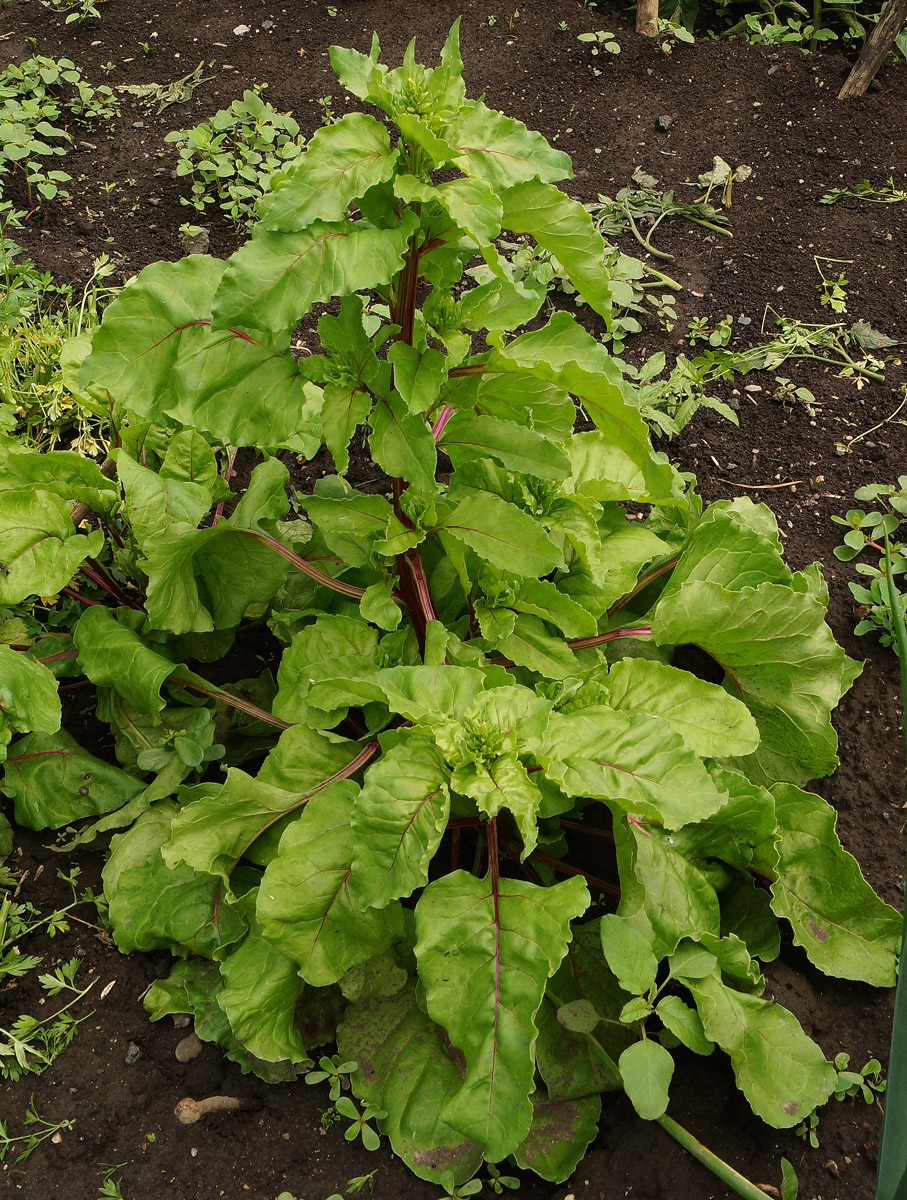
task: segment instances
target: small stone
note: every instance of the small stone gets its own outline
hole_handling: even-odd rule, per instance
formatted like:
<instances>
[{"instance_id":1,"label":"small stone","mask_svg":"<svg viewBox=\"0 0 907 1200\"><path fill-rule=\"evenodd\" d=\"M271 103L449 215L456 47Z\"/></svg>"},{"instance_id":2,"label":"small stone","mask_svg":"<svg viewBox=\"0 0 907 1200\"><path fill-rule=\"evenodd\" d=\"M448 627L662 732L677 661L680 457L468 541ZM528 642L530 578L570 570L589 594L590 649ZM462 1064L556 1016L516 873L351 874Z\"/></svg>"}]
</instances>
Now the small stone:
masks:
<instances>
[{"instance_id":1,"label":"small stone","mask_svg":"<svg viewBox=\"0 0 907 1200\"><path fill-rule=\"evenodd\" d=\"M190 1025L192 1017L189 1014L172 1014L172 1019L173 1023L176 1028L186 1028Z\"/></svg>"},{"instance_id":2,"label":"small stone","mask_svg":"<svg viewBox=\"0 0 907 1200\"><path fill-rule=\"evenodd\" d=\"M125 1065L130 1066L135 1064L141 1056L142 1052L139 1046L134 1043L130 1042L124 1056Z\"/></svg>"},{"instance_id":3,"label":"small stone","mask_svg":"<svg viewBox=\"0 0 907 1200\"><path fill-rule=\"evenodd\" d=\"M731 410L738 411L740 407L740 402L739 395L733 395L726 401Z\"/></svg>"},{"instance_id":4,"label":"small stone","mask_svg":"<svg viewBox=\"0 0 907 1200\"><path fill-rule=\"evenodd\" d=\"M136 129L141 129L145 127L144 121L139 120L132 123L132 127Z\"/></svg>"},{"instance_id":5,"label":"small stone","mask_svg":"<svg viewBox=\"0 0 907 1200\"><path fill-rule=\"evenodd\" d=\"M747 326L752 324L752 318L742 315L738 315L737 319L737 323L742 326Z\"/></svg>"},{"instance_id":6,"label":"small stone","mask_svg":"<svg viewBox=\"0 0 907 1200\"><path fill-rule=\"evenodd\" d=\"M836 1177L839 1173L839 1168L837 1163L833 1160L829 1159L824 1165L825 1169L832 1175Z\"/></svg>"},{"instance_id":7,"label":"small stone","mask_svg":"<svg viewBox=\"0 0 907 1200\"><path fill-rule=\"evenodd\" d=\"M251 28L247 25L241 24L233 29L233 35L241 37L251 32Z\"/></svg>"},{"instance_id":8,"label":"small stone","mask_svg":"<svg viewBox=\"0 0 907 1200\"><path fill-rule=\"evenodd\" d=\"M260 24L261 28L266 31L272 29L274 26L274 22L270 20L263 20Z\"/></svg>"},{"instance_id":9,"label":"small stone","mask_svg":"<svg viewBox=\"0 0 907 1200\"><path fill-rule=\"evenodd\" d=\"M674 122L672 117L668 115L661 115L655 118L655 127L657 130L666 131L671 128Z\"/></svg>"},{"instance_id":10,"label":"small stone","mask_svg":"<svg viewBox=\"0 0 907 1200\"><path fill-rule=\"evenodd\" d=\"M756 384L752 384L748 385L744 385L744 391L751 393L759 393L763 390L761 386Z\"/></svg>"}]
</instances>

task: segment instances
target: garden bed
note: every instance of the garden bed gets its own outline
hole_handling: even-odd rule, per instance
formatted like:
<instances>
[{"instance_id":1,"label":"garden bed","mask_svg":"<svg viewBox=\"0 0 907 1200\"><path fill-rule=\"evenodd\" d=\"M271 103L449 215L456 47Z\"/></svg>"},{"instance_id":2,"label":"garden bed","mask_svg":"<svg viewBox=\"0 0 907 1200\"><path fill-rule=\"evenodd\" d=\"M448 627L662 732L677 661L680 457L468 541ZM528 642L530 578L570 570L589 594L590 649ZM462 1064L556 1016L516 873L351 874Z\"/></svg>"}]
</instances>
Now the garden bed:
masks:
<instances>
[{"instance_id":1,"label":"garden bed","mask_svg":"<svg viewBox=\"0 0 907 1200\"><path fill-rule=\"evenodd\" d=\"M108 0L99 20L72 27L32 0L3 10L4 57L15 62L33 52L71 58L94 83L171 82L203 61L212 80L158 117L125 101L114 129L82 134L65 164L73 179L71 200L48 203L31 216L19 241L38 265L75 284L86 278L95 254L108 252L124 275L181 253L179 226L190 219L165 133L192 125L266 80L268 103L294 114L306 136L321 123L324 96L341 97L326 56L331 43L365 49L377 29L387 61L396 61L414 34L424 61L432 60L454 16L463 13L461 40L468 91L541 132L574 160L570 195L587 202L626 186L639 166L667 187L695 180L718 156L753 173L734 187L730 239L679 220L662 225L656 243L675 257L664 269L683 285L671 333L650 324L626 344L630 361L678 348L691 319L733 317L733 349L761 341L774 330L768 310L809 323L835 319L820 303L815 255L847 260L847 322L861 318L897 341L907 341L907 204L874 205L855 200L819 205L830 188L861 183L907 185L907 151L900 130L907 94L904 64L885 67L867 97L841 105L834 98L851 65L843 56L698 41L665 56L611 7L584 8L572 0L521 4L518 17L487 4L438 4L417 10L369 0L281 7L262 4L157 6L137 0ZM386 1147L371 1155L322 1122L328 1092L299 1083L266 1086L229 1064L213 1045L185 1065L173 1056L184 1029L148 1021L140 997L171 961L166 954L120 956L95 928L74 923L71 933L28 946L51 960L85 957L81 973L99 981L86 1001L95 1009L70 1047L43 1076L0 1088L0 1115L17 1134L30 1096L42 1118L76 1124L19 1165L7 1157L0 1187L39 1200L65 1192L73 1200L96 1200L102 1164L123 1163L118 1178L126 1198L196 1200L243 1196L271 1200L281 1191L320 1200L373 1170L375 1196L435 1197L439 1189L412 1177ZM739 429L704 409L678 438L659 444L682 469L695 471L704 500L745 496L768 503L778 518L791 568L821 561L831 593L829 623L848 654L872 659L836 713L842 766L817 789L838 809L840 836L882 898L900 908L903 901L902 756L894 654L853 635L852 569L832 556L840 539L830 517L851 507L855 487L894 480L905 471L906 426L887 419L898 405L907 374L897 361L886 364L884 381L864 384L800 359L782 371L815 396L815 405L777 398L776 371L754 372L713 389L738 412ZM879 1106L833 1102L820 1113L819 1148L759 1124L736 1091L726 1063L687 1056L675 1082L670 1113L751 1180L779 1185L782 1153L797 1167L803 1198L869 1200L881 1117ZM731 1195L617 1095L606 1096L599 1137L571 1180L555 1188L526 1175L519 1194L530 1197L722 1197ZM855 1065L887 1053L892 997L868 987L827 979L788 943L766 972L771 992L794 1012L830 1058L845 1050ZM30 871L23 893L44 912L69 899L41 838L18 833L16 865ZM221 1093L260 1098L261 1108L180 1127L172 1114L179 1098ZM67 729L97 753L110 751L102 726L86 722L76 699L68 708ZM225 257L239 242L228 222L206 217L212 254ZM576 35L601 29L616 33L622 53L594 57ZM3 995L3 1008L14 1015L38 1001L31 979ZM98 886L100 854L79 851L85 881ZM635 255L640 248L626 236L621 249ZM842 454L843 445L881 423Z\"/></svg>"}]
</instances>

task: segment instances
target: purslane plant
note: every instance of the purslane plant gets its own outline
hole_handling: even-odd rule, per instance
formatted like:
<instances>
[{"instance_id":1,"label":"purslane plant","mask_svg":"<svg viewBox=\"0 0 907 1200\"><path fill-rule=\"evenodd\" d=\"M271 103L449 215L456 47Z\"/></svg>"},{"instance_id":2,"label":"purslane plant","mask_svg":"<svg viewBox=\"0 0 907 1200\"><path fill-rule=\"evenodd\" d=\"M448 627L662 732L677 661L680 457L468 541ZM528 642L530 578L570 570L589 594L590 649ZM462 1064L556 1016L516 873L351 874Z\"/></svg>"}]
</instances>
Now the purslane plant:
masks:
<instances>
[{"instance_id":1,"label":"purslane plant","mask_svg":"<svg viewBox=\"0 0 907 1200\"><path fill-rule=\"evenodd\" d=\"M0 742L8 745L3 785L19 822L38 829L98 816L77 838L117 829L104 875L110 923L122 951L169 948L179 961L145 999L152 1017L192 1010L198 1033L265 1078L289 1078L314 1066L311 1051L335 1039L358 1099L416 1174L451 1188L507 1157L551 1180L566 1180L594 1135L603 1092L623 1087L639 1113L694 1144L666 1114L675 1048L725 1052L751 1108L773 1127L793 1127L835 1091L836 1071L792 1014L766 994L761 965L779 954L778 919L825 973L891 986L900 920L872 891L836 837L834 810L802 785L835 769L837 740L828 715L858 672L826 627L827 592L818 567L789 571L771 512L745 500L702 508L689 479L653 450L633 390L604 348L565 311L537 323L543 292L515 279L495 245L501 231L532 236L607 324L602 242L585 210L556 187L571 165L537 133L466 96L455 25L433 71L416 63L412 46L395 71L354 50L331 49L340 82L388 120L357 111L315 133L299 162L274 180L249 241L224 263L204 256L148 266L107 309L100 329L70 346L66 367L111 420L115 479L75 455L0 449L0 606L61 592L86 604L70 635L0 648ZM56 675L86 675L114 735L119 767L92 757L61 729ZM274 673L223 683L264 620L284 645ZM325 444L336 467L290 510L284 451L313 457ZM354 439L387 482L368 493L345 479ZM295 329L319 311L317 352L296 358ZM463 273L479 255L493 277L464 290ZM233 487L249 446L261 453L244 490ZM595 428L574 434L578 406Z\"/></svg>"}]
</instances>

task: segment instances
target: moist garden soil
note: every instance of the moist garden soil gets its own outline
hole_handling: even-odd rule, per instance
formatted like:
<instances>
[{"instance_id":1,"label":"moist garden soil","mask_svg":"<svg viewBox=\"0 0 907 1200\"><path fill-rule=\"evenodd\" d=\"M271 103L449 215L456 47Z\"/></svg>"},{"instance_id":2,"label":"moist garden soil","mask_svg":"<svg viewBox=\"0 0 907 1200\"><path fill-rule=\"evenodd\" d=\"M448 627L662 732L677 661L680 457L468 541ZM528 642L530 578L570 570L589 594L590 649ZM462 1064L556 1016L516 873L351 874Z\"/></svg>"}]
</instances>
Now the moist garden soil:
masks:
<instances>
[{"instance_id":1,"label":"moist garden soil","mask_svg":"<svg viewBox=\"0 0 907 1200\"><path fill-rule=\"evenodd\" d=\"M657 351L693 353L683 339L692 317L734 317L733 349L752 344L772 332L771 311L813 323L834 319L820 304L814 254L844 259L849 322L860 319L907 343L907 204L817 203L828 188L861 182L907 184L907 65L889 62L865 97L842 104L835 97L852 64L842 55L698 40L666 57L615 7L556 0L491 0L412 4L394 0L285 1L105 0L100 19L70 26L36 0L17 0L0 11L0 56L13 63L36 53L72 58L91 83L168 83L204 62L210 77L189 102L153 116L126 98L113 130L81 131L63 165L73 177L71 196L32 213L19 240L39 266L76 285L88 277L94 256L108 252L125 278L154 260L180 257L179 225L195 216L183 205L167 131L197 124L256 83L268 83L265 98L311 133L323 119L318 99L331 94L336 114L351 110L327 64L331 43L366 50L376 29L389 62L417 35L421 60L432 61L454 16L463 15L461 37L468 91L541 132L573 157L575 176L566 189L584 202L626 186L638 165L669 187L697 179L719 153L729 164L752 166L751 178L734 186L730 239L677 220L660 226L657 243L676 257L665 269L683 285L673 332L652 325L629 342L626 356L636 362ZM269 1086L241 1073L210 1044L188 1064L177 1061L173 1050L186 1033L169 1018L151 1026L140 1001L149 984L170 970L167 954L120 956L99 928L74 921L70 933L22 946L49 964L80 956L82 977L97 982L76 1012L91 1011L70 1048L42 1075L0 1088L0 1118L19 1135L30 1096L42 1118L75 1126L19 1164L11 1152L0 1170L0 1192L41 1200L97 1200L102 1164L122 1164L117 1175L125 1200L272 1200L282 1189L306 1200L321 1200L371 1171L374 1197L434 1198L440 1190L411 1176L386 1147L373 1154L344 1140L325 1089L302 1083ZM872 638L854 638L855 608L846 583L853 570L832 557L839 531L828 518L851 507L854 488L907 472L907 425L887 419L903 397L904 367L890 361L884 383L859 384L802 360L782 370L818 400L814 412L776 400L774 372L753 373L715 392L738 409L739 429L705 410L665 449L682 468L695 471L705 501L748 495L776 511L792 568L820 560L831 590L831 627L850 654L870 661L837 712L841 767L817 787L839 811L839 834L884 900L903 905L903 759L896 659ZM833 1102L821 1112L818 1147L760 1124L735 1089L727 1061L689 1057L677 1069L670 1114L750 1179L779 1186L781 1154L796 1165L802 1200L869 1200L882 1115L879 1106ZM655 1126L639 1121L621 1096L607 1096L598 1138L571 1180L556 1187L525 1176L519 1196L583 1200L717 1200L732 1195ZM792 1009L829 1057L846 1050L854 1066L887 1054L893 997L865 986L824 978L788 943L767 971L770 991ZM12 864L27 873L20 893L45 912L69 899L55 872L72 864L31 833L19 832ZM261 1107L181 1127L172 1113L178 1099L220 1094L254 1098ZM0 994L0 1024L7 1027L19 1013L47 1011L33 974ZM110 753L103 729L84 715L78 691L70 693L68 727L96 754ZM212 254L228 255L239 239L227 221L206 214ZM576 35L601 28L616 34L622 53L595 57ZM72 856L97 889L102 853L87 848ZM842 455L835 445L883 422ZM620 243L627 254L643 253L629 236ZM86 923L95 915L87 904L77 911Z\"/></svg>"}]
</instances>

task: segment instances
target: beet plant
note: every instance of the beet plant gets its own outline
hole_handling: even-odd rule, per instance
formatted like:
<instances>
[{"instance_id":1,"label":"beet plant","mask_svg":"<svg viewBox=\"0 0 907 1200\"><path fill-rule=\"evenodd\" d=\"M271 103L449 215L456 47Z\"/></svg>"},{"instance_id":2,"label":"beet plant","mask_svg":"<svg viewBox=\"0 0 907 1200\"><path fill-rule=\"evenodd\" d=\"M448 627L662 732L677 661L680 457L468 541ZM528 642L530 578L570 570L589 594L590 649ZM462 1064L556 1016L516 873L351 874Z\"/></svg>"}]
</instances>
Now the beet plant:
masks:
<instances>
[{"instance_id":1,"label":"beet plant","mask_svg":"<svg viewBox=\"0 0 907 1200\"><path fill-rule=\"evenodd\" d=\"M178 961L145 999L151 1016L192 1011L199 1034L266 1079L289 1079L313 1066L312 1051L334 1040L358 1101L418 1176L451 1186L508 1157L552 1181L566 1180L594 1135L604 1093L622 1087L641 1116L683 1136L667 1115L674 1049L724 1053L753 1111L775 1128L795 1126L835 1091L836 1071L791 1013L767 995L761 964L779 955L778 919L821 971L886 987L894 982L899 923L838 842L832 808L802 785L834 770L837 740L828 715L858 672L824 624L828 596L818 567L789 571L770 510L745 500L702 507L691 480L653 449L632 388L605 348L566 311L539 318L544 294L516 279L494 243L502 230L536 240L606 325L610 315L603 243L584 210L555 185L570 175L570 160L520 123L466 97L455 25L433 70L416 64L412 46L397 70L350 49L330 52L342 85L380 113L354 112L316 132L299 160L272 180L250 239L225 262L201 255L148 266L108 308L99 330L68 348L66 369L88 402L110 417L113 477L74 455L3 446L0 601L9 611L0 648L0 730L8 747L3 784L19 823L41 830L95 815L70 841L116 830L103 878L111 928L121 951L170 949ZM87 678L114 739L119 766L93 758L60 727L58 676ZM68 632L34 638L40 598L59 593L81 610ZM325 445L335 467L306 496L289 490L286 460L315 457ZM370 491L347 481L351 448L364 451ZM464 288L464 272L480 255L493 275ZM261 671L265 622L282 648Z\"/></svg>"}]
</instances>

